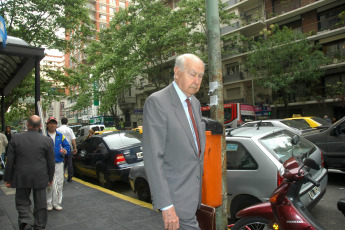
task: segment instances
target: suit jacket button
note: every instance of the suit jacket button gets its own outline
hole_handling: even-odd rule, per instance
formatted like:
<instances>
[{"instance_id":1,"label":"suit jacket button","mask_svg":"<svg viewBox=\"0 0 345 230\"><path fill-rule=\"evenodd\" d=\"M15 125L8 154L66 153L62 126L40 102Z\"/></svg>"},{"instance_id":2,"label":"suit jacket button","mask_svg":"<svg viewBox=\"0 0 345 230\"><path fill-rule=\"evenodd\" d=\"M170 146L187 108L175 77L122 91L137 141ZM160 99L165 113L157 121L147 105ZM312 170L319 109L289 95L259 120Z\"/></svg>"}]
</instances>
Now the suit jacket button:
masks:
<instances>
[{"instance_id":1,"label":"suit jacket button","mask_svg":"<svg viewBox=\"0 0 345 230\"><path fill-rule=\"evenodd\" d=\"M200 180L200 178L201 177L197 176L197 180Z\"/></svg>"}]
</instances>

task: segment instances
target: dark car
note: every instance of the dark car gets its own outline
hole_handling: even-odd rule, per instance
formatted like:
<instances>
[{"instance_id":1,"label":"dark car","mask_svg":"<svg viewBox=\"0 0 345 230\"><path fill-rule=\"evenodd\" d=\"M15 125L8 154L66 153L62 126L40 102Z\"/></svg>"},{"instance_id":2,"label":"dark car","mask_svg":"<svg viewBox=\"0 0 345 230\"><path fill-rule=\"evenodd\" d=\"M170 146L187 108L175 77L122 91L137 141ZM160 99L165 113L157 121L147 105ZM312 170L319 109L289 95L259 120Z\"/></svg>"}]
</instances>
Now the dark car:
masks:
<instances>
[{"instance_id":1,"label":"dark car","mask_svg":"<svg viewBox=\"0 0 345 230\"><path fill-rule=\"evenodd\" d=\"M130 168L143 161L141 138L141 134L131 131L120 131L118 132L111 132L93 136L85 140L78 149L77 154L73 156L73 162L74 172L76 176L86 176L96 178L98 179L99 183L102 187L111 188L114 181L123 181L128 182L128 176Z\"/></svg>"},{"instance_id":2,"label":"dark car","mask_svg":"<svg viewBox=\"0 0 345 230\"><path fill-rule=\"evenodd\" d=\"M327 129L321 130L319 133L303 136L307 139L312 142L316 145L323 150L323 154L325 159L325 167L331 169L336 169L340 170L345 171L345 117L340 120Z\"/></svg>"}]
</instances>

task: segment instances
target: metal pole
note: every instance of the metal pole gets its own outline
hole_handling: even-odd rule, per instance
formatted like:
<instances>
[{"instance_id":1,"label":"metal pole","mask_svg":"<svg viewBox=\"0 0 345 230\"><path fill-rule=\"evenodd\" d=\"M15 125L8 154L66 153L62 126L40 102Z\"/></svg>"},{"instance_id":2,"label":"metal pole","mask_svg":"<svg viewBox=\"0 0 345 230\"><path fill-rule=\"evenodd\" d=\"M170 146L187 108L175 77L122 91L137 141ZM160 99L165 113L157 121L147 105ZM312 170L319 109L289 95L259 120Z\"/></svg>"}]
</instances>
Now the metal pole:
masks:
<instances>
[{"instance_id":1,"label":"metal pole","mask_svg":"<svg viewBox=\"0 0 345 230\"><path fill-rule=\"evenodd\" d=\"M221 58L220 35L219 12L218 5L218 1L212 0L206 0L206 18L207 24L208 46L208 59L210 92L210 96L211 118L215 120L224 125L224 117L223 94L223 84L222 73ZM224 135L222 135L221 145L222 173L222 205L216 208L216 228L219 230L227 230L227 186L226 163L226 153L225 149L226 145Z\"/></svg>"},{"instance_id":2,"label":"metal pole","mask_svg":"<svg viewBox=\"0 0 345 230\"><path fill-rule=\"evenodd\" d=\"M40 100L40 61L38 57L36 57L35 66L35 114L38 115L39 115L39 110L37 104Z\"/></svg>"}]
</instances>

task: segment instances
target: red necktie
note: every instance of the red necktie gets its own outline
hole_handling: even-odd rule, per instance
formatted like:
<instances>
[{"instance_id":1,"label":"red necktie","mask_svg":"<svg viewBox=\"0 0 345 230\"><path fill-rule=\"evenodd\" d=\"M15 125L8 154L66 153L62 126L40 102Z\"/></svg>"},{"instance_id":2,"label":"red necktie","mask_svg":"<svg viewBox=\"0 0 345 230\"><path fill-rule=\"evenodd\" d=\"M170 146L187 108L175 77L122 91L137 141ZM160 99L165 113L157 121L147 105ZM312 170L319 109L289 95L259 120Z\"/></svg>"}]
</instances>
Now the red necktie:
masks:
<instances>
[{"instance_id":1,"label":"red necktie","mask_svg":"<svg viewBox=\"0 0 345 230\"><path fill-rule=\"evenodd\" d=\"M186 100L188 107L188 111L191 118L194 130L196 137L197 143L198 145L199 155L199 157L201 152L200 143L199 136L196 124L192 111L191 102L190 104L190 99L187 98Z\"/></svg>"}]
</instances>

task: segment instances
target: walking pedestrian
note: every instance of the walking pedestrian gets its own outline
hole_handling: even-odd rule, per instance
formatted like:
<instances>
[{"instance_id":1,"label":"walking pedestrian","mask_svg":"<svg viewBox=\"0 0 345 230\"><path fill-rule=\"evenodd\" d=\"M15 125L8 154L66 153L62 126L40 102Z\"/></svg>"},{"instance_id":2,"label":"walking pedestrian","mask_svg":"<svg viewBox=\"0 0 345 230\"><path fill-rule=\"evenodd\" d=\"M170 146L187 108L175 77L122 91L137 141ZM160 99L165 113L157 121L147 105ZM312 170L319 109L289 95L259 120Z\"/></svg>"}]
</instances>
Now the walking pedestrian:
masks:
<instances>
[{"instance_id":1,"label":"walking pedestrian","mask_svg":"<svg viewBox=\"0 0 345 230\"><path fill-rule=\"evenodd\" d=\"M64 156L69 155L70 153L70 146L67 140L64 135L56 130L57 126L57 120L53 117L49 117L47 121L47 136L51 138L54 145L55 167L54 180L53 184L47 187L47 207L48 211L52 210L53 208L58 211L62 210L61 204L62 202L63 193L64 171Z\"/></svg>"},{"instance_id":2,"label":"walking pedestrian","mask_svg":"<svg viewBox=\"0 0 345 230\"><path fill-rule=\"evenodd\" d=\"M72 161L73 155L77 153L76 144L76 138L72 129L67 126L68 122L68 119L64 117L61 119L61 123L62 125L60 127L56 129L57 131L62 133L66 138L72 150L73 154L70 154L65 157L65 169L67 165L68 171L68 177L67 181L70 182L72 182L73 172L73 168Z\"/></svg>"},{"instance_id":3,"label":"walking pedestrian","mask_svg":"<svg viewBox=\"0 0 345 230\"><path fill-rule=\"evenodd\" d=\"M7 148L8 142L7 137L4 135L6 134L0 133L0 152L2 160L5 162L6 146Z\"/></svg>"},{"instance_id":4,"label":"walking pedestrian","mask_svg":"<svg viewBox=\"0 0 345 230\"><path fill-rule=\"evenodd\" d=\"M194 95L200 88L204 72L204 63L196 56L192 54L184 54L176 58L174 70L174 82L165 88L151 95L146 101L144 106L143 127L143 145L145 168L153 200L153 205L155 209L161 210L164 223L166 229L200 229L199 224L196 218L196 212L201 203L201 195L204 153L206 140L205 133L205 128L201 121L201 110L200 103Z\"/></svg>"},{"instance_id":5,"label":"walking pedestrian","mask_svg":"<svg viewBox=\"0 0 345 230\"><path fill-rule=\"evenodd\" d=\"M41 120L39 116L33 115L28 119L27 126L28 131L14 135L11 140L8 150L8 157L6 166L4 179L6 187L11 188L16 188L15 200L16 208L18 212L18 219L19 229L32 229L32 223L35 229L45 229L47 222L47 217L46 187L50 184L52 184L55 167L54 151L51 139L42 135L38 132L41 126ZM34 209L32 213L31 206L31 202L30 197L31 191L33 191Z\"/></svg>"}]
</instances>

